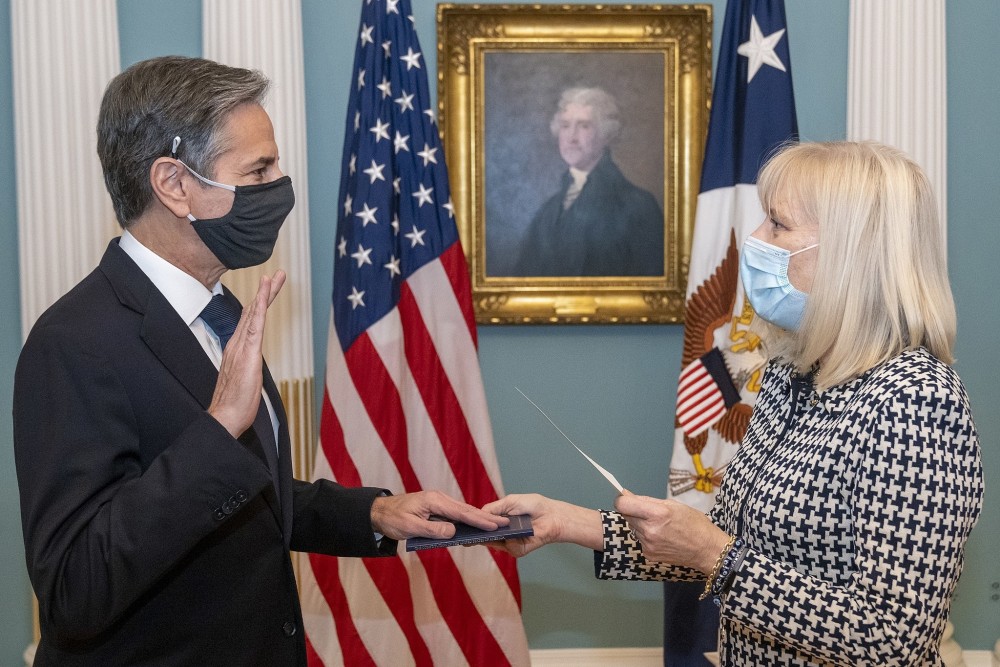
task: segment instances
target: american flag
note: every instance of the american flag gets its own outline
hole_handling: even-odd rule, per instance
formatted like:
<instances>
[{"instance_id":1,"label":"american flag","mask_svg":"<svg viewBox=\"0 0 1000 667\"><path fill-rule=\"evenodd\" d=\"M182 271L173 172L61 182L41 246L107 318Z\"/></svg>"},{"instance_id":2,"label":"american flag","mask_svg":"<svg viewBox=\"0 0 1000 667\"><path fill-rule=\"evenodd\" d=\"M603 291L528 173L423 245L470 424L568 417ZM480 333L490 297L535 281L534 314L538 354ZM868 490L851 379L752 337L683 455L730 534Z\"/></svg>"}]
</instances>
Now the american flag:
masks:
<instances>
[{"instance_id":1,"label":"american flag","mask_svg":"<svg viewBox=\"0 0 1000 667\"><path fill-rule=\"evenodd\" d=\"M739 249L747 236L764 220L755 185L759 169L780 143L798 138L784 0L729 0L726 10L699 193L688 278L682 370L669 485L670 496L706 512L712 507L725 469L743 438L767 358L760 339L747 329L755 315L738 282ZM672 655L674 644L691 645L693 636L705 637L706 650L714 650L718 615L710 601L703 602L709 609L693 612L699 590L666 583L667 609L682 610L680 615L665 614L665 651L669 660L682 660L685 656ZM715 357L713 377L717 386L730 386L737 393L726 398L723 413L713 415L707 429L696 428L684 408L692 405L680 399L690 375L697 374L700 360ZM699 628L693 627L695 618L711 620ZM676 600L685 594L693 597L688 604Z\"/></svg>"},{"instance_id":2,"label":"american flag","mask_svg":"<svg viewBox=\"0 0 1000 667\"><path fill-rule=\"evenodd\" d=\"M429 94L426 63L414 29L409 0L368 0L363 4L347 118L341 180L326 382L314 476L347 485L382 486L401 493L435 488L478 507L503 494L480 373L468 274L456 227L441 143ZM341 559L312 555L301 569L303 610L311 665L528 665L528 649L520 614L519 580L513 558L481 547L418 551L380 559Z\"/></svg>"}]
</instances>

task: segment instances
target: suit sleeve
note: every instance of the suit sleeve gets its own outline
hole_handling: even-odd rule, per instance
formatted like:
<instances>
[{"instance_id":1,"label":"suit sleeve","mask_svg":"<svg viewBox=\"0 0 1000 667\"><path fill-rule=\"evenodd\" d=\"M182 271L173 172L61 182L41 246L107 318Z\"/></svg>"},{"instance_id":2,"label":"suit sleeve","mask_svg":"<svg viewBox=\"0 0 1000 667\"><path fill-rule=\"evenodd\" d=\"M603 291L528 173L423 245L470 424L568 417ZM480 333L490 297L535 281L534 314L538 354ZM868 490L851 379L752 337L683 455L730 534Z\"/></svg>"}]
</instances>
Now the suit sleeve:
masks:
<instances>
[{"instance_id":1,"label":"suit sleeve","mask_svg":"<svg viewBox=\"0 0 1000 667\"><path fill-rule=\"evenodd\" d=\"M291 550L338 556L354 556L363 557L396 555L397 541L385 537L377 542L370 520L371 506L376 497L390 493L386 490L369 487L347 488L328 480L321 480L311 483L294 480L293 496L294 502L293 530L291 544Z\"/></svg>"},{"instance_id":2,"label":"suit sleeve","mask_svg":"<svg viewBox=\"0 0 1000 667\"><path fill-rule=\"evenodd\" d=\"M239 515L239 507L270 483L266 467L206 412L191 412L197 417L144 469L140 454L140 433L127 391L111 362L98 351L110 346L87 345L68 326L37 326L23 349L16 370L13 408L14 442L28 570L46 625L60 629L67 639L84 640L98 635L182 560L202 540Z\"/></svg>"}]
</instances>

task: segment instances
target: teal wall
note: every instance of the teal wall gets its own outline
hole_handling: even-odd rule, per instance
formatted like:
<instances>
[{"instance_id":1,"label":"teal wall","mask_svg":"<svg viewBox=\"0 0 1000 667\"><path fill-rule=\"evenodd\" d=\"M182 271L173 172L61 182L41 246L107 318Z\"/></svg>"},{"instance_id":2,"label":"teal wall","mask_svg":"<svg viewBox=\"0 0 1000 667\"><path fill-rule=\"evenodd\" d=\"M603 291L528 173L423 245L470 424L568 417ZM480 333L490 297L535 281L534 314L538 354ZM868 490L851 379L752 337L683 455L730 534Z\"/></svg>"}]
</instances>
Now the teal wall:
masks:
<instances>
[{"instance_id":1,"label":"teal wall","mask_svg":"<svg viewBox=\"0 0 1000 667\"><path fill-rule=\"evenodd\" d=\"M31 592L24 566L17 488L12 449L12 428L9 407L12 403L12 380L21 338L17 230L17 215L12 88L10 15L9 0L0 0L0 406L7 406L0 409L0 573L0 627L7 628L0 636L0 665L19 665L20 655L31 638Z\"/></svg>"},{"instance_id":2,"label":"teal wall","mask_svg":"<svg viewBox=\"0 0 1000 667\"><path fill-rule=\"evenodd\" d=\"M575 503L608 507L614 498L610 487L572 451L553 447L513 388L516 384L541 403L587 449L634 491L662 496L670 454L675 381L680 362L682 330L675 326L480 327L481 360L502 474L509 492L535 491ZM995 27L1000 24L1000 6L992 0L967 0L948 4L949 61L949 247L953 284L959 312L958 368L969 389L983 444L988 489L986 512L969 545L969 554L954 613L960 643L967 649L988 649L1000 634L1000 602L991 600L991 583L1000 581L1000 560L986 549L1000 537L1000 507L991 482L1000 476L1000 411L993 407L1000 361L994 337L1000 330L1000 309L990 280L1000 239L996 217L1000 204L997 176L1000 136L991 115L1000 105L1000 74L991 66ZM304 33L315 340L317 377L322 379L328 321L337 187L348 88L361 1L302 0ZM526 623L531 647L659 645L661 632L660 585L638 582L601 582L593 579L591 553L573 547L556 545L520 561ZM793 0L787 4L792 65L801 133L808 140L836 139L845 136L848 0ZM11 379L20 341L11 93L9 0L0 0L0 157L0 222L0 399L10 405ZM8 411L4 411L0 434L0 572L0 665L17 665L31 634L29 586L24 571ZM201 53L201 0L118 0L122 65L164 53ZM433 87L436 57L434 4L415 0L416 22ZM725 1L715 5L717 46Z\"/></svg>"},{"instance_id":3,"label":"teal wall","mask_svg":"<svg viewBox=\"0 0 1000 667\"><path fill-rule=\"evenodd\" d=\"M961 643L985 649L1000 636L1000 560L997 556L1000 528L1000 418L997 402L1000 397L1000 345L1000 300L996 286L1000 242L1000 177L1000 132L995 121L995 111L1000 105L1000 72L994 67L984 67L995 49L988 46L1000 23L1000 2L947 2L948 48L948 217L949 267L958 314L957 369L968 390L981 439L986 479L986 507L968 546L965 572L958 591L953 617Z\"/></svg>"}]
</instances>

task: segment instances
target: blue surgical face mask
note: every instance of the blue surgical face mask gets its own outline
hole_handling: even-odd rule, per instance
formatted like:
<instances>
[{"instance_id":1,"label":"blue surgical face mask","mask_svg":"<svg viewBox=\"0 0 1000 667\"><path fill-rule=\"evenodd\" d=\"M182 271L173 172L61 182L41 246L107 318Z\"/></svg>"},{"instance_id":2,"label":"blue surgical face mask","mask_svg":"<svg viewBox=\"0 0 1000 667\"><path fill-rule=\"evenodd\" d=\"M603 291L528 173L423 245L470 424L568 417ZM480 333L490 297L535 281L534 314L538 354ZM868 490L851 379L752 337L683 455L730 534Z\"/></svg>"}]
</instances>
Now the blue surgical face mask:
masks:
<instances>
[{"instance_id":1,"label":"blue surgical face mask","mask_svg":"<svg viewBox=\"0 0 1000 667\"><path fill-rule=\"evenodd\" d=\"M788 251L750 236L745 240L740 259L740 275L746 295L758 316L777 326L790 331L796 331L804 313L808 295L792 286L788 278L788 269L791 256L818 247L818 242L795 252Z\"/></svg>"}]
</instances>

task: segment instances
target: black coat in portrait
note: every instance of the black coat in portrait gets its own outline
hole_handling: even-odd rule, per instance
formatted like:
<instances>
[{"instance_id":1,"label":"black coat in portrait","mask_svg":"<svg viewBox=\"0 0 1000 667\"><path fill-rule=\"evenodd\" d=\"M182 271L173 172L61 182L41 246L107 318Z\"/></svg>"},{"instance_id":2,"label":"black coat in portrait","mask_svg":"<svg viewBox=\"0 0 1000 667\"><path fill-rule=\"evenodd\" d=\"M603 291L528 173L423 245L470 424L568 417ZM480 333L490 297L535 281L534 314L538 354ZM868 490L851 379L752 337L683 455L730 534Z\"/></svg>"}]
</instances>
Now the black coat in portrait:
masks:
<instances>
[{"instance_id":1,"label":"black coat in portrait","mask_svg":"<svg viewBox=\"0 0 1000 667\"><path fill-rule=\"evenodd\" d=\"M660 276L664 270L664 215L653 195L631 183L614 163L607 151L591 172L578 196L568 209L562 208L566 192L572 181L569 171L564 175L560 190L545 202L534 217L522 242L520 255L510 275L517 276Z\"/></svg>"}]
</instances>

